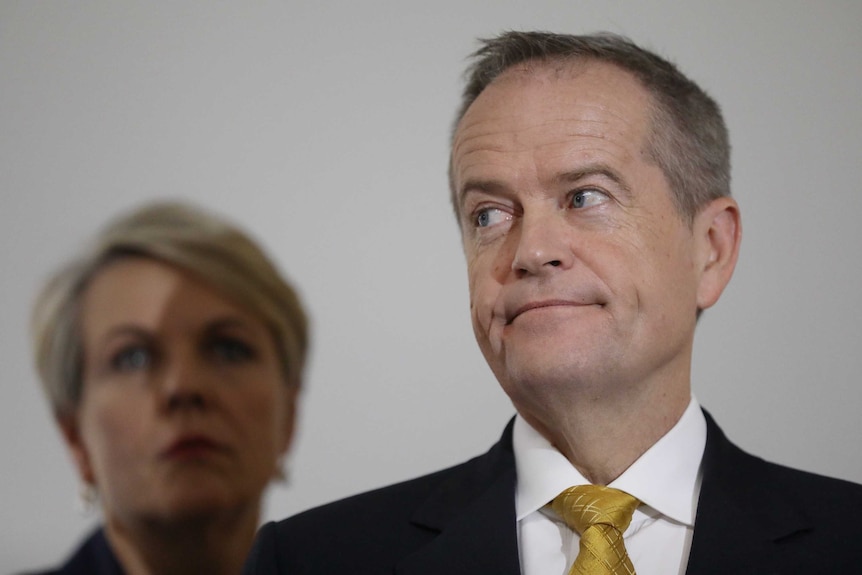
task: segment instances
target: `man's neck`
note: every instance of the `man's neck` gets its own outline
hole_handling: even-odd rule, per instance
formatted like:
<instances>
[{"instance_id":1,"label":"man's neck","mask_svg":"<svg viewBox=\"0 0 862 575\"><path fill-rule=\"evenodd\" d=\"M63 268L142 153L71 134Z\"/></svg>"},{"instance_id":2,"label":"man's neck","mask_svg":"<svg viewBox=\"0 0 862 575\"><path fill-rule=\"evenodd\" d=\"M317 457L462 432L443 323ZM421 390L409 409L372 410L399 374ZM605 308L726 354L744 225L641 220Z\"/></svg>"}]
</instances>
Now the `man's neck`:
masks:
<instances>
[{"instance_id":1,"label":"man's neck","mask_svg":"<svg viewBox=\"0 0 862 575\"><path fill-rule=\"evenodd\" d=\"M582 397L579 401L560 403L546 410L519 409L520 415L559 450L585 478L594 484L607 485L619 476L678 422L692 399L687 385L677 390L665 390L659 393L647 392L636 398L628 398L624 401L613 398L599 397Z\"/></svg>"}]
</instances>

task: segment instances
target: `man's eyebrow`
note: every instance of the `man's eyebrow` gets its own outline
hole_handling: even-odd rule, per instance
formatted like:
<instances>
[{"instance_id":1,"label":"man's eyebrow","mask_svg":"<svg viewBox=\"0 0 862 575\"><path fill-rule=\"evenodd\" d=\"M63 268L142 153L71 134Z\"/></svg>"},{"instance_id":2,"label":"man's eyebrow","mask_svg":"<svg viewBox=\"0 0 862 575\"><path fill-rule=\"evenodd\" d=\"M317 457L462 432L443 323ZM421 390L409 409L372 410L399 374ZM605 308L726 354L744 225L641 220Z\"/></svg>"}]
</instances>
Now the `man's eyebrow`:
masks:
<instances>
[{"instance_id":1,"label":"man's eyebrow","mask_svg":"<svg viewBox=\"0 0 862 575\"><path fill-rule=\"evenodd\" d=\"M596 163L581 167L577 169L560 173L555 176L552 181L556 184L573 184L589 177L602 177L610 180L619 186L626 193L630 193L630 189L621 173L604 163ZM501 181L493 179L469 179L457 190L459 205L467 195L472 192L486 193L496 195L506 195L511 193L510 187Z\"/></svg>"},{"instance_id":2,"label":"man's eyebrow","mask_svg":"<svg viewBox=\"0 0 862 575\"><path fill-rule=\"evenodd\" d=\"M553 179L558 183L571 184L592 176L600 176L609 179L621 187L625 192L629 192L630 190L623 177L618 171L605 164L593 164L574 170L561 173Z\"/></svg>"},{"instance_id":3,"label":"man's eyebrow","mask_svg":"<svg viewBox=\"0 0 862 575\"><path fill-rule=\"evenodd\" d=\"M472 179L466 181L458 190L457 201L459 208L463 206L466 198L472 193L482 193L494 196L507 196L512 193L508 186L499 180L487 179Z\"/></svg>"},{"instance_id":4,"label":"man's eyebrow","mask_svg":"<svg viewBox=\"0 0 862 575\"><path fill-rule=\"evenodd\" d=\"M463 198L463 196L472 191L479 192L485 192L490 193L499 192L507 188L505 184L497 180L489 179L484 179L480 180L468 180L458 189L459 197Z\"/></svg>"}]
</instances>

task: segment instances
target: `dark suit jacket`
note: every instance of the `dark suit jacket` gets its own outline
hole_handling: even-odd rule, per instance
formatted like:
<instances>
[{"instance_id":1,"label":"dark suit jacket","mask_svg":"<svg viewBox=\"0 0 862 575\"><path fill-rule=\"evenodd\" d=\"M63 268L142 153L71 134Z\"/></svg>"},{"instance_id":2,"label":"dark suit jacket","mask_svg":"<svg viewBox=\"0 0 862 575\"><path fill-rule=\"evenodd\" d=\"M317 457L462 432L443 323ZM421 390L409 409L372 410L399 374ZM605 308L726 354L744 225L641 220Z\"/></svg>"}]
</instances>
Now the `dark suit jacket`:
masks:
<instances>
[{"instance_id":1,"label":"dark suit jacket","mask_svg":"<svg viewBox=\"0 0 862 575\"><path fill-rule=\"evenodd\" d=\"M118 562L102 530L98 529L90 535L88 539L81 545L64 565L58 569L30 574L33 575L123 575L124 571Z\"/></svg>"},{"instance_id":2,"label":"dark suit jacket","mask_svg":"<svg viewBox=\"0 0 862 575\"><path fill-rule=\"evenodd\" d=\"M246 566L245 574L325 575L329 574L476 575L516 575L520 572L514 506L516 480L510 422L501 440L489 452L461 465L420 478L332 503L262 528ZM703 479L687 573L695 575L862 573L862 486L779 466L749 455L730 443L707 413L707 442L703 462Z\"/></svg>"}]
</instances>

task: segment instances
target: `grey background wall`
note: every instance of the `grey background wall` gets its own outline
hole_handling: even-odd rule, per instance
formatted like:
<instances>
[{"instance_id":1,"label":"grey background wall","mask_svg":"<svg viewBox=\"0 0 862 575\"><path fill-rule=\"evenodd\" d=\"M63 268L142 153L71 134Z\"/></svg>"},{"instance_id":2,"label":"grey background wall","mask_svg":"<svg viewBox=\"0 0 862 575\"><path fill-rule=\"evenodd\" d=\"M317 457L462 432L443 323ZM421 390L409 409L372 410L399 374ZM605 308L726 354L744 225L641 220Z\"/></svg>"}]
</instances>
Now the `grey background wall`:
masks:
<instances>
[{"instance_id":1,"label":"grey background wall","mask_svg":"<svg viewBox=\"0 0 862 575\"><path fill-rule=\"evenodd\" d=\"M736 276L718 306L703 317L697 337L693 380L696 395L740 445L778 462L862 482L860 374L862 370L862 255L862 105L862 3L855 0L722 2L620 1L254 2L40 2L3 0L0 4L0 319L0 363L4 371L0 394L0 570L6 572L59 561L98 518L75 513L77 482L30 365L27 325L33 294L47 274L108 218L149 198L178 197L204 203L250 228L299 287L314 318L314 350L302 403L301 430L291 458L291 482L270 492L265 517L278 518L328 500L456 463L489 447L513 411L477 351L469 324L465 272L457 232L447 201L447 140L466 56L476 45L473 39L511 28L582 32L606 29L623 33L673 59L722 103L734 142L734 189L743 211L745 238Z\"/></svg>"}]
</instances>

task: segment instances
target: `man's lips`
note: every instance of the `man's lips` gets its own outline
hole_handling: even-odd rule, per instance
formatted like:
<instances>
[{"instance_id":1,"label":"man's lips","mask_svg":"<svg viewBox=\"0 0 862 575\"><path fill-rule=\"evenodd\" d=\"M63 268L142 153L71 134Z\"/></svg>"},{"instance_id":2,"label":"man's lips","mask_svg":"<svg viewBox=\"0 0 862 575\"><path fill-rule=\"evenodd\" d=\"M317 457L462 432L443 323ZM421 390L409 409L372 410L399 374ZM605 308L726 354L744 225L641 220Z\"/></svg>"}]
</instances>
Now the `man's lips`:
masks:
<instances>
[{"instance_id":1,"label":"man's lips","mask_svg":"<svg viewBox=\"0 0 862 575\"><path fill-rule=\"evenodd\" d=\"M510 324L521 315L532 310L553 307L584 307L590 305L590 304L568 300L543 300L528 303L516 308L514 312L509 315L506 320L506 325Z\"/></svg>"}]
</instances>

